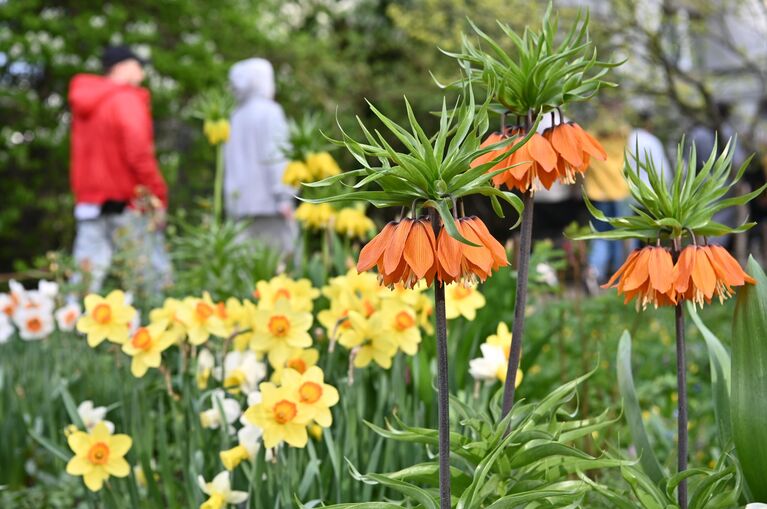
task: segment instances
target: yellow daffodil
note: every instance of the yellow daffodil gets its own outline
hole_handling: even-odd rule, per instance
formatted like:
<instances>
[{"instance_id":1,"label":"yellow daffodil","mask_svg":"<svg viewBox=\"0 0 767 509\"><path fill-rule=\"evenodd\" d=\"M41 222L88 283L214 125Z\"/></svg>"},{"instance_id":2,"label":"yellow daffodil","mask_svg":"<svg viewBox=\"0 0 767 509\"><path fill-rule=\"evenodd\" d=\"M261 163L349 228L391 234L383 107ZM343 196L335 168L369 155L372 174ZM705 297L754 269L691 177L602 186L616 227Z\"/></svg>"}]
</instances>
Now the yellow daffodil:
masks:
<instances>
[{"instance_id":1,"label":"yellow daffodil","mask_svg":"<svg viewBox=\"0 0 767 509\"><path fill-rule=\"evenodd\" d=\"M317 153L311 153L306 156L306 165L309 171L315 180L321 180L328 177L337 175L341 173L341 170L334 158L327 152L321 152Z\"/></svg>"},{"instance_id":2,"label":"yellow daffodil","mask_svg":"<svg viewBox=\"0 0 767 509\"><path fill-rule=\"evenodd\" d=\"M497 327L496 333L487 337L486 342L479 346L483 356L470 361L470 374L477 380L497 380L504 382L506 377L511 345L512 335L506 323L500 322ZM521 383L523 376L522 371L518 370L515 385L517 386Z\"/></svg>"},{"instance_id":3,"label":"yellow daffodil","mask_svg":"<svg viewBox=\"0 0 767 509\"><path fill-rule=\"evenodd\" d=\"M221 309L222 303L219 303L217 308L219 316L224 316L223 320L229 333L240 332L233 338L233 348L238 351L243 351L247 349L252 337L252 323L256 307L254 303L248 300L241 301L235 298L231 297L226 301L223 313Z\"/></svg>"},{"instance_id":4,"label":"yellow daffodil","mask_svg":"<svg viewBox=\"0 0 767 509\"><path fill-rule=\"evenodd\" d=\"M87 334L87 341L89 346L94 347L98 345L106 339L115 343L122 344L128 340L130 324L136 314L136 310L125 302L125 294L119 290L114 290L108 294L106 298L93 294L86 296L84 301L85 305L85 314L77 321L77 331Z\"/></svg>"},{"instance_id":5,"label":"yellow daffodil","mask_svg":"<svg viewBox=\"0 0 767 509\"><path fill-rule=\"evenodd\" d=\"M149 314L150 322L157 322L166 321L169 325L169 333L173 336L175 341L180 342L186 334L186 327L178 316L178 311L183 304L180 300L173 298L166 298L161 308L152 309Z\"/></svg>"},{"instance_id":6,"label":"yellow daffodil","mask_svg":"<svg viewBox=\"0 0 767 509\"><path fill-rule=\"evenodd\" d=\"M319 353L317 349L311 348L306 349L294 348L290 352L285 362L279 365L273 366L274 370L271 379L272 383L280 384L282 372L287 368L292 369L302 374L309 368L316 365L319 358Z\"/></svg>"},{"instance_id":7,"label":"yellow daffodil","mask_svg":"<svg viewBox=\"0 0 767 509\"><path fill-rule=\"evenodd\" d=\"M312 286L311 281L307 279L303 279L295 280L288 277L284 274L281 274L268 281L259 281L256 286L256 293L258 297L258 309L263 310L273 309L280 301L288 301L292 310L300 312L311 312L313 308L313 301L320 295L320 291Z\"/></svg>"},{"instance_id":8,"label":"yellow daffodil","mask_svg":"<svg viewBox=\"0 0 767 509\"><path fill-rule=\"evenodd\" d=\"M262 428L265 448L273 448L284 441L294 447L304 448L308 440L306 425L312 420L311 409L305 405L300 405L296 399L290 387L278 387L271 383L267 382L260 385L261 397L261 402L247 409L244 415L246 421Z\"/></svg>"},{"instance_id":9,"label":"yellow daffodil","mask_svg":"<svg viewBox=\"0 0 767 509\"><path fill-rule=\"evenodd\" d=\"M301 203L297 208L294 214L295 219L307 229L312 230L322 230L328 228L335 216L335 212L332 206L326 203L319 204L305 203Z\"/></svg>"},{"instance_id":10,"label":"yellow daffodil","mask_svg":"<svg viewBox=\"0 0 767 509\"><path fill-rule=\"evenodd\" d=\"M370 231L375 229L375 224L370 218L366 216L364 211L356 208L349 207L341 209L337 213L335 223L335 229L338 233L350 238L367 238Z\"/></svg>"},{"instance_id":11,"label":"yellow daffodil","mask_svg":"<svg viewBox=\"0 0 767 509\"><path fill-rule=\"evenodd\" d=\"M286 369L282 376L282 386L291 389L294 401L298 402L300 408L304 408L306 412L314 422L325 428L332 426L332 415L330 408L339 402L339 394L335 387L324 383L324 375L321 368L314 366L306 370L303 374L291 369Z\"/></svg>"},{"instance_id":12,"label":"yellow daffodil","mask_svg":"<svg viewBox=\"0 0 767 509\"><path fill-rule=\"evenodd\" d=\"M122 349L124 352L132 357L131 368L131 373L136 377L142 377L149 368L158 368L161 363L161 356L162 352L174 344L175 340L174 336L167 331L167 322L163 321L161 322L153 323L145 327L139 327L128 342L123 344Z\"/></svg>"},{"instance_id":13,"label":"yellow daffodil","mask_svg":"<svg viewBox=\"0 0 767 509\"><path fill-rule=\"evenodd\" d=\"M339 305L333 301L330 308L319 312L317 318L321 325L324 327L329 338L336 340L342 331L351 327L348 317L350 310L348 306Z\"/></svg>"},{"instance_id":14,"label":"yellow daffodil","mask_svg":"<svg viewBox=\"0 0 767 509\"><path fill-rule=\"evenodd\" d=\"M350 327L342 331L339 338L339 343L349 349L355 349L354 366L360 368L368 366L372 360L380 366L386 369L391 367L393 357L397 351L397 345L383 330L380 313L375 313L368 319L359 313L352 311L349 316Z\"/></svg>"},{"instance_id":15,"label":"yellow daffodil","mask_svg":"<svg viewBox=\"0 0 767 509\"><path fill-rule=\"evenodd\" d=\"M290 354L292 348L306 348L311 346L312 339L308 331L311 326L313 318L311 313L293 311L288 300L280 299L272 309L257 309L253 323L254 331L250 347L258 352L266 353L271 364L276 365L283 364Z\"/></svg>"},{"instance_id":16,"label":"yellow daffodil","mask_svg":"<svg viewBox=\"0 0 767 509\"><path fill-rule=\"evenodd\" d=\"M66 471L69 475L82 476L87 487L92 491L97 491L101 489L103 482L111 476L120 477L127 477L130 472L130 467L124 457L132 445L132 440L128 435L122 434L112 435L104 422L97 423L90 433L79 431L70 434L67 440L69 446L75 455L67 464Z\"/></svg>"},{"instance_id":17,"label":"yellow daffodil","mask_svg":"<svg viewBox=\"0 0 767 509\"><path fill-rule=\"evenodd\" d=\"M235 469L242 461L253 459L259 450L262 432L259 427L248 425L244 425L238 432L238 445L230 449L220 452L220 458L225 468L230 471Z\"/></svg>"},{"instance_id":18,"label":"yellow daffodil","mask_svg":"<svg viewBox=\"0 0 767 509\"><path fill-rule=\"evenodd\" d=\"M225 119L207 119L204 123L203 130L206 137L211 145L216 145L227 141L230 134L230 127L229 122Z\"/></svg>"},{"instance_id":19,"label":"yellow daffodil","mask_svg":"<svg viewBox=\"0 0 767 509\"><path fill-rule=\"evenodd\" d=\"M329 284L322 288L322 293L331 300L336 300L344 296L353 296L359 299L365 299L369 300L375 305L380 298L379 293L382 288L376 275L371 272L367 272L357 273L356 268L352 268L344 275L335 277L330 279Z\"/></svg>"},{"instance_id":20,"label":"yellow daffodil","mask_svg":"<svg viewBox=\"0 0 767 509\"><path fill-rule=\"evenodd\" d=\"M214 477L210 483L206 482L202 476L198 476L198 484L202 492L210 497L200 506L200 509L222 509L230 504L240 504L246 501L248 497L248 493L243 491L236 491L231 489L231 484L228 471L223 471Z\"/></svg>"},{"instance_id":21,"label":"yellow daffodil","mask_svg":"<svg viewBox=\"0 0 767 509\"><path fill-rule=\"evenodd\" d=\"M432 298L424 294L420 294L416 306L415 304L415 309L418 315L418 321L419 325L425 333L430 335L434 333L434 325L432 320L433 306Z\"/></svg>"},{"instance_id":22,"label":"yellow daffodil","mask_svg":"<svg viewBox=\"0 0 767 509\"><path fill-rule=\"evenodd\" d=\"M197 298L189 297L184 299L182 304L177 311L177 315L187 329L188 341L194 345L199 345L205 343L209 338L211 334L216 336L223 337L227 337L227 332L225 324L217 313L217 306L206 292L202 298Z\"/></svg>"},{"instance_id":23,"label":"yellow daffodil","mask_svg":"<svg viewBox=\"0 0 767 509\"><path fill-rule=\"evenodd\" d=\"M287 185L293 187L299 187L302 182L312 182L314 179L306 164L300 161L292 161L287 164L283 174L282 182Z\"/></svg>"},{"instance_id":24,"label":"yellow daffodil","mask_svg":"<svg viewBox=\"0 0 767 509\"><path fill-rule=\"evenodd\" d=\"M416 312L411 308L396 302L390 304L385 306L381 313L382 332L388 336L404 353L411 356L416 354L421 340L421 334L418 324Z\"/></svg>"},{"instance_id":25,"label":"yellow daffodil","mask_svg":"<svg viewBox=\"0 0 767 509\"><path fill-rule=\"evenodd\" d=\"M418 304L425 287L420 283L412 288L406 288L400 283L394 285L392 289L381 286L379 288L379 294L383 300L395 300L413 308Z\"/></svg>"},{"instance_id":26,"label":"yellow daffodil","mask_svg":"<svg viewBox=\"0 0 767 509\"><path fill-rule=\"evenodd\" d=\"M483 308L486 303L485 297L474 287L470 287L457 283L453 283L445 286L446 308L446 319L453 319L462 316L470 321L475 319L477 309Z\"/></svg>"}]
</instances>

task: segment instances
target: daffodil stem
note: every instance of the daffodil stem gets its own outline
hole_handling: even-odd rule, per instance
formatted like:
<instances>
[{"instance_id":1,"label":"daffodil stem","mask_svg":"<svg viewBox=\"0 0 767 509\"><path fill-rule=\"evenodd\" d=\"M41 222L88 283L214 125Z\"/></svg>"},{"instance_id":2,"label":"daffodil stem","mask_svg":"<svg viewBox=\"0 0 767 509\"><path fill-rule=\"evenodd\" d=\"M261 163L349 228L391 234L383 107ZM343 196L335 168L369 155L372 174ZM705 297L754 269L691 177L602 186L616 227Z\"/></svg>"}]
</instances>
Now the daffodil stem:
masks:
<instances>
[{"instance_id":1,"label":"daffodil stem","mask_svg":"<svg viewBox=\"0 0 767 509\"><path fill-rule=\"evenodd\" d=\"M223 143L216 144L216 168L215 172L213 206L214 218L215 224L220 225L222 220L223 180Z\"/></svg>"},{"instance_id":2,"label":"daffodil stem","mask_svg":"<svg viewBox=\"0 0 767 509\"><path fill-rule=\"evenodd\" d=\"M439 281L435 281L435 310L437 355L438 421L439 470L440 509L451 509L450 450L449 393L448 372L447 327L445 305L445 286ZM431 220L437 238L439 231L440 218L434 209L431 209Z\"/></svg>"},{"instance_id":3,"label":"daffodil stem","mask_svg":"<svg viewBox=\"0 0 767 509\"><path fill-rule=\"evenodd\" d=\"M435 287L435 303L436 325L437 355L438 416L439 470L440 488L440 509L450 509L451 505L450 492L450 450L449 405L448 365L446 320L445 307L445 289L443 284L436 282Z\"/></svg>"},{"instance_id":4,"label":"daffodil stem","mask_svg":"<svg viewBox=\"0 0 767 509\"><path fill-rule=\"evenodd\" d=\"M515 383L520 361L524 328L528 281L529 263L531 254L534 201L532 191L527 191L522 195L524 207L520 229L519 254L518 261L516 295L511 347L508 361L506 377L504 384L504 391L501 418L505 417L513 407L515 395Z\"/></svg>"},{"instance_id":5,"label":"daffodil stem","mask_svg":"<svg viewBox=\"0 0 767 509\"><path fill-rule=\"evenodd\" d=\"M688 443L687 387L686 380L686 374L684 310L680 302L675 308L677 365L678 405L678 472L681 473L687 469ZM678 486L677 491L677 496L680 509L687 509L687 485L686 480L682 480Z\"/></svg>"}]
</instances>

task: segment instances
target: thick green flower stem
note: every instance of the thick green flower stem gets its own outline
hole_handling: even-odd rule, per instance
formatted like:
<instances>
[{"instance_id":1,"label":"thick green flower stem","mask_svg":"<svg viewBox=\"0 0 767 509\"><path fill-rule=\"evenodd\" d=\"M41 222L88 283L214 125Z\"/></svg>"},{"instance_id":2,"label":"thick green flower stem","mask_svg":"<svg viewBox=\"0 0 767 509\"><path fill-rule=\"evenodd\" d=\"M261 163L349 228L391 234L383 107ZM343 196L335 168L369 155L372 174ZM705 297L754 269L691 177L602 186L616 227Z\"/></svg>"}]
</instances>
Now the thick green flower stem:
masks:
<instances>
[{"instance_id":1,"label":"thick green flower stem","mask_svg":"<svg viewBox=\"0 0 767 509\"><path fill-rule=\"evenodd\" d=\"M450 470L450 444L448 366L447 339L445 305L445 286L438 281L435 284L435 304L437 351L437 377L438 399L438 422L439 466L440 509L450 509L451 505Z\"/></svg>"},{"instance_id":2,"label":"thick green flower stem","mask_svg":"<svg viewBox=\"0 0 767 509\"><path fill-rule=\"evenodd\" d=\"M214 186L213 208L215 224L220 225L222 221L223 182L223 165L223 143L216 144L216 166Z\"/></svg>"},{"instance_id":3,"label":"thick green flower stem","mask_svg":"<svg viewBox=\"0 0 767 509\"><path fill-rule=\"evenodd\" d=\"M684 314L682 303L678 303L675 308L677 365L678 407L678 472L681 473L687 469L688 444L688 423L685 346L684 333ZM687 509L687 485L686 480L682 480L678 486L677 491L679 505L681 509Z\"/></svg>"},{"instance_id":4,"label":"thick green flower stem","mask_svg":"<svg viewBox=\"0 0 767 509\"><path fill-rule=\"evenodd\" d=\"M440 509L451 509L450 450L449 391L447 340L447 328L445 306L445 286L437 279L434 284L435 311L437 350L437 379L438 401L438 435L439 457L439 477ZM435 210L431 209L431 220L436 237L438 237L440 228L440 219Z\"/></svg>"},{"instance_id":5,"label":"thick green flower stem","mask_svg":"<svg viewBox=\"0 0 767 509\"><path fill-rule=\"evenodd\" d=\"M521 354L524 327L528 280L529 264L531 253L534 199L532 191L527 191L522 196L524 207L520 229L519 254L518 261L516 295L511 347L508 362L505 382L501 417L505 417L511 410L514 403L515 393L515 385Z\"/></svg>"}]
</instances>

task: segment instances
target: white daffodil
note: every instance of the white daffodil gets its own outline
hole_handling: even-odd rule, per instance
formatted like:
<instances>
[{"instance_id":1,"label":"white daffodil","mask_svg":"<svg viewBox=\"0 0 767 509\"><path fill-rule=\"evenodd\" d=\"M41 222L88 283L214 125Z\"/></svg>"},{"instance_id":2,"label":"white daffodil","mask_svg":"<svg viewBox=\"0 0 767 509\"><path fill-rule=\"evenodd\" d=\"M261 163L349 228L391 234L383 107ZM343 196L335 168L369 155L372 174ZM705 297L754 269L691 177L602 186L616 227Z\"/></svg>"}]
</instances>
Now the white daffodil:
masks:
<instances>
[{"instance_id":1,"label":"white daffodil","mask_svg":"<svg viewBox=\"0 0 767 509\"><path fill-rule=\"evenodd\" d=\"M9 319L13 316L18 305L18 301L16 297L11 293L0 293L0 314L6 315Z\"/></svg>"},{"instance_id":2,"label":"white daffodil","mask_svg":"<svg viewBox=\"0 0 767 509\"><path fill-rule=\"evenodd\" d=\"M211 351L206 348L202 348L197 357L196 379L198 387L201 391L206 388L211 374L215 367L215 358Z\"/></svg>"},{"instance_id":3,"label":"white daffodil","mask_svg":"<svg viewBox=\"0 0 767 509\"><path fill-rule=\"evenodd\" d=\"M59 290L59 285L55 282L44 280L40 280L38 284L38 292L43 295L51 299L55 299L58 294Z\"/></svg>"},{"instance_id":4,"label":"white daffodil","mask_svg":"<svg viewBox=\"0 0 767 509\"><path fill-rule=\"evenodd\" d=\"M220 509L224 507L228 504L239 504L245 502L248 497L248 493L243 491L235 491L231 489L231 484L228 471L224 471L214 477L214 479L208 484L202 476L198 476L198 484L203 493L209 496L209 499L201 505L201 509Z\"/></svg>"},{"instance_id":5,"label":"white daffodil","mask_svg":"<svg viewBox=\"0 0 767 509\"><path fill-rule=\"evenodd\" d=\"M15 330L8 316L0 311L0 343L4 343L8 341L13 334Z\"/></svg>"},{"instance_id":6,"label":"white daffodil","mask_svg":"<svg viewBox=\"0 0 767 509\"><path fill-rule=\"evenodd\" d=\"M54 314L59 330L64 331L73 331L79 318L82 313L82 309L79 303L75 302L72 302L56 310Z\"/></svg>"},{"instance_id":7,"label":"white daffodil","mask_svg":"<svg viewBox=\"0 0 767 509\"><path fill-rule=\"evenodd\" d=\"M503 370L504 374L506 369L507 361L503 349L497 346L484 343L479 346L483 356L475 359L470 360L470 374L475 380L492 381L499 379L499 371Z\"/></svg>"},{"instance_id":8,"label":"white daffodil","mask_svg":"<svg viewBox=\"0 0 767 509\"><path fill-rule=\"evenodd\" d=\"M246 425L238 431L238 438L239 444L235 447L220 453L221 460L226 469L231 471L239 465L242 461L254 458L260 447L262 432L261 428L251 425Z\"/></svg>"},{"instance_id":9,"label":"white daffodil","mask_svg":"<svg viewBox=\"0 0 767 509\"><path fill-rule=\"evenodd\" d=\"M257 355L254 351L249 350L243 352L233 351L226 354L223 365L223 385L225 389L232 393L238 393L240 392L249 393L257 390L259 383L265 378L267 369L265 363L258 360ZM216 380L221 380L222 376L221 369L217 369Z\"/></svg>"},{"instance_id":10,"label":"white daffodil","mask_svg":"<svg viewBox=\"0 0 767 509\"><path fill-rule=\"evenodd\" d=\"M260 403L262 399L262 395L261 395L260 391L256 390L249 393L248 393L247 397L247 401L248 407L250 407ZM245 425L246 423L241 420Z\"/></svg>"},{"instance_id":11,"label":"white daffodil","mask_svg":"<svg viewBox=\"0 0 767 509\"><path fill-rule=\"evenodd\" d=\"M235 429L232 425L241 415L241 409L240 404L237 400L230 398L226 398L224 390L214 390L211 394L211 408L200 413L200 421L203 428L218 429L222 424L226 424L229 433L234 433Z\"/></svg>"},{"instance_id":12,"label":"white daffodil","mask_svg":"<svg viewBox=\"0 0 767 509\"><path fill-rule=\"evenodd\" d=\"M19 308L14 315L14 321L18 327L21 338L25 340L38 340L47 337L54 329L54 321L50 310L34 307L26 308Z\"/></svg>"},{"instance_id":13,"label":"white daffodil","mask_svg":"<svg viewBox=\"0 0 767 509\"><path fill-rule=\"evenodd\" d=\"M98 423L103 422L108 429L110 433L113 433L115 428L112 422L105 419L107 408L103 406L96 407L91 400L84 400L77 408L77 412L87 431L90 432Z\"/></svg>"}]
</instances>

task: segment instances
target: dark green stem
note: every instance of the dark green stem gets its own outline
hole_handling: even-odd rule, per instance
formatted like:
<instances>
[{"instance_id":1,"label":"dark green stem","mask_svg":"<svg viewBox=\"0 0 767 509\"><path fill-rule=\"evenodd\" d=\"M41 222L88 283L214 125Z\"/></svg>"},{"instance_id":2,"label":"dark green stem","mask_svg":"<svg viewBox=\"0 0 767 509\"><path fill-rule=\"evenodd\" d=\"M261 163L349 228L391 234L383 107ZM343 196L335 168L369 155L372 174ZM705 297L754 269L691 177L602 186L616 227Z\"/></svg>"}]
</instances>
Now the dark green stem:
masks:
<instances>
[{"instance_id":1,"label":"dark green stem","mask_svg":"<svg viewBox=\"0 0 767 509\"><path fill-rule=\"evenodd\" d=\"M684 312L681 302L675 306L677 366L678 404L678 473L684 472L687 468L688 444L688 424L687 401L686 370L684 326ZM678 486L677 490L678 502L681 509L687 509L687 483L684 479Z\"/></svg>"}]
</instances>

